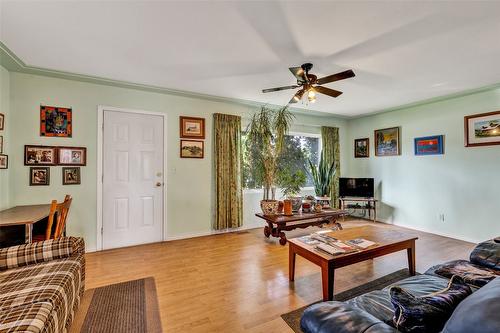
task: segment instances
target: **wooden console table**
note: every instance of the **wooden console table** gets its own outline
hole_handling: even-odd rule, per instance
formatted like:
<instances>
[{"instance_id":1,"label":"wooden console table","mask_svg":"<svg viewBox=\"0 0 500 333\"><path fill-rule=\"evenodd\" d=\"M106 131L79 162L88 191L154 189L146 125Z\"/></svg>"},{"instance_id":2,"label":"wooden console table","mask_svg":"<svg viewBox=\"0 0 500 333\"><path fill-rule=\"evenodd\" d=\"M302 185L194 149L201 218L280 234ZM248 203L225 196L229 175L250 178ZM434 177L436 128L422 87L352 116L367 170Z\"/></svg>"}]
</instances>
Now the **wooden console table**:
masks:
<instances>
[{"instance_id":1,"label":"wooden console table","mask_svg":"<svg viewBox=\"0 0 500 333\"><path fill-rule=\"evenodd\" d=\"M348 197L342 197L340 198L339 199L339 205L342 210L349 209L363 209L368 210L368 218L371 219L376 222L377 213L376 212L376 205L378 201L377 199L373 198ZM350 206L346 203L349 202L356 202L356 206ZM362 202L366 204L364 206L357 204L360 202ZM372 210L373 212L373 219L372 219L371 214Z\"/></svg>"},{"instance_id":2,"label":"wooden console table","mask_svg":"<svg viewBox=\"0 0 500 333\"><path fill-rule=\"evenodd\" d=\"M299 212L295 213L291 216L286 216L282 214L274 215L265 215L261 213L255 214L256 216L265 220L268 225L264 227L264 235L269 238L271 235L280 239L279 241L281 245L285 245L287 241L284 231L290 231L299 228L305 228L311 226L321 226L325 224L331 223L335 224L338 229L342 230L341 224L337 222L337 218L347 216L349 212L339 209L326 209L318 213L307 213Z\"/></svg>"}]
</instances>

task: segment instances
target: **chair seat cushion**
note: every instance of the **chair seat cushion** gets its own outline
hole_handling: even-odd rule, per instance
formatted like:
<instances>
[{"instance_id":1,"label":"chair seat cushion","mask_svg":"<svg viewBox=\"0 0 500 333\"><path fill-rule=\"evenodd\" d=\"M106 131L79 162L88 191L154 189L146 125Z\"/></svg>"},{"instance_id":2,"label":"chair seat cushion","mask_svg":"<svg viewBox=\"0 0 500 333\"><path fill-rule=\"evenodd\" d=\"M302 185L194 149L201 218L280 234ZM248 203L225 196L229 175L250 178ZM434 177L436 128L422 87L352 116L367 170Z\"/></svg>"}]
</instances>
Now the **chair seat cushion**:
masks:
<instances>
[{"instance_id":1,"label":"chair seat cushion","mask_svg":"<svg viewBox=\"0 0 500 333\"><path fill-rule=\"evenodd\" d=\"M498 276L500 276L500 271L484 267L484 266L477 265L465 260L455 260L440 265L434 266L431 270L436 274L447 278L451 278L454 274L455 275L462 277L466 283L476 287L481 287Z\"/></svg>"},{"instance_id":2,"label":"chair seat cushion","mask_svg":"<svg viewBox=\"0 0 500 333\"><path fill-rule=\"evenodd\" d=\"M473 332L490 333L498 333L500 329L500 277L497 277L461 302L455 310L443 329L442 333L469 333Z\"/></svg>"}]
</instances>

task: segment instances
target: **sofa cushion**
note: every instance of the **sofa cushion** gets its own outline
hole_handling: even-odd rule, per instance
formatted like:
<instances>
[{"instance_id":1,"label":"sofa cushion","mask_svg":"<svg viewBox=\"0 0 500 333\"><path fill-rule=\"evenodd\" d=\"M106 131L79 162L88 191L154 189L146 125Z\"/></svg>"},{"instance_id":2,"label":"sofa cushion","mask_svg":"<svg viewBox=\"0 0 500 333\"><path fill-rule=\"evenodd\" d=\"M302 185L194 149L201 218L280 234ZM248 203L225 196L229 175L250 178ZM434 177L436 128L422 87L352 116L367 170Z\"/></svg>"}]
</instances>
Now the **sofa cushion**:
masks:
<instances>
[{"instance_id":1,"label":"sofa cushion","mask_svg":"<svg viewBox=\"0 0 500 333\"><path fill-rule=\"evenodd\" d=\"M435 333L440 332L457 305L466 297L472 293L470 288L459 276L453 276L446 288L440 291L419 297L413 295L404 289L398 286L394 286L390 288L391 300L395 308L393 321L395 326L399 331L407 333Z\"/></svg>"},{"instance_id":2,"label":"sofa cushion","mask_svg":"<svg viewBox=\"0 0 500 333\"><path fill-rule=\"evenodd\" d=\"M66 323L72 319L73 312L77 309L83 291L82 278L84 259L82 254L76 256L7 270L0 273L0 308L3 312L7 309L38 302L47 302L53 305L53 309L56 313L57 323L58 327L65 327Z\"/></svg>"},{"instance_id":3,"label":"sofa cushion","mask_svg":"<svg viewBox=\"0 0 500 333\"><path fill-rule=\"evenodd\" d=\"M489 241L483 242L477 245L471 253L470 257L470 261L475 264L500 271L500 243L495 242L493 239Z\"/></svg>"},{"instance_id":4,"label":"sofa cushion","mask_svg":"<svg viewBox=\"0 0 500 333\"><path fill-rule=\"evenodd\" d=\"M48 302L37 302L15 307L4 309L0 312L0 333L22 332L29 333L54 332L59 332L57 325L54 321L55 316L52 316L53 308L52 304Z\"/></svg>"},{"instance_id":5,"label":"sofa cushion","mask_svg":"<svg viewBox=\"0 0 500 333\"><path fill-rule=\"evenodd\" d=\"M500 330L500 276L493 280L460 303L444 327L443 333L468 333L472 332L491 333L498 333Z\"/></svg>"},{"instance_id":6,"label":"sofa cushion","mask_svg":"<svg viewBox=\"0 0 500 333\"><path fill-rule=\"evenodd\" d=\"M494 270L483 266L477 265L465 260L455 260L437 266L434 269L435 274L448 278L450 278L455 275L462 277L466 283L477 287L481 287L498 276L500 275L500 271Z\"/></svg>"}]
</instances>

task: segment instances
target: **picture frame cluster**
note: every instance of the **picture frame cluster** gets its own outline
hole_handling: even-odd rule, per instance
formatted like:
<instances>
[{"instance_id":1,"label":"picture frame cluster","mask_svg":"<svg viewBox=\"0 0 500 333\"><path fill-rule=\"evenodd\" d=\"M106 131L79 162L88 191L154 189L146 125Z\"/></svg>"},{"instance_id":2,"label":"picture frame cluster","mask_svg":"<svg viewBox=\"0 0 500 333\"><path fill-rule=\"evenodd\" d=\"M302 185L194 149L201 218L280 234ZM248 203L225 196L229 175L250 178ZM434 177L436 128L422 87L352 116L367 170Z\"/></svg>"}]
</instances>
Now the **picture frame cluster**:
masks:
<instances>
[{"instance_id":1,"label":"picture frame cluster","mask_svg":"<svg viewBox=\"0 0 500 333\"><path fill-rule=\"evenodd\" d=\"M180 158L204 158L204 149L205 129L205 118L192 117L180 116Z\"/></svg>"},{"instance_id":2,"label":"picture frame cluster","mask_svg":"<svg viewBox=\"0 0 500 333\"><path fill-rule=\"evenodd\" d=\"M4 139L3 135L0 135L0 169L8 169L8 157L9 156L4 153ZM5 127L5 115L2 113L0 113L0 131L3 131Z\"/></svg>"}]
</instances>

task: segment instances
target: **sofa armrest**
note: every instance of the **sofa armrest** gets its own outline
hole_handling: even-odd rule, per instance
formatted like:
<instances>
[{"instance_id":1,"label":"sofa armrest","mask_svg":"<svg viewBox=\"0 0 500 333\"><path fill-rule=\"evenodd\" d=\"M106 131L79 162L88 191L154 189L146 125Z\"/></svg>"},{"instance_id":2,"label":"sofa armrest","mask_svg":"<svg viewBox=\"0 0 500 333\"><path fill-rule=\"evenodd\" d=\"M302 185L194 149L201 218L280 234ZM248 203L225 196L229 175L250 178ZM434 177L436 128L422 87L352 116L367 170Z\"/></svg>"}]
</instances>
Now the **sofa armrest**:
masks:
<instances>
[{"instance_id":1,"label":"sofa armrest","mask_svg":"<svg viewBox=\"0 0 500 333\"><path fill-rule=\"evenodd\" d=\"M470 254L470 262L478 265L497 270L500 270L500 243L498 243L493 240L489 240L478 244Z\"/></svg>"},{"instance_id":2,"label":"sofa armrest","mask_svg":"<svg viewBox=\"0 0 500 333\"><path fill-rule=\"evenodd\" d=\"M312 305L305 310L301 320L301 328L306 333L397 333L398 331L370 314L345 303L332 301L333 302L323 302Z\"/></svg>"},{"instance_id":3,"label":"sofa armrest","mask_svg":"<svg viewBox=\"0 0 500 333\"><path fill-rule=\"evenodd\" d=\"M0 271L29 265L68 257L79 254L83 254L85 250L85 246L83 238L71 237L63 237L58 239L54 239L26 244L0 249Z\"/></svg>"}]
</instances>

